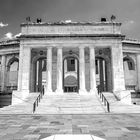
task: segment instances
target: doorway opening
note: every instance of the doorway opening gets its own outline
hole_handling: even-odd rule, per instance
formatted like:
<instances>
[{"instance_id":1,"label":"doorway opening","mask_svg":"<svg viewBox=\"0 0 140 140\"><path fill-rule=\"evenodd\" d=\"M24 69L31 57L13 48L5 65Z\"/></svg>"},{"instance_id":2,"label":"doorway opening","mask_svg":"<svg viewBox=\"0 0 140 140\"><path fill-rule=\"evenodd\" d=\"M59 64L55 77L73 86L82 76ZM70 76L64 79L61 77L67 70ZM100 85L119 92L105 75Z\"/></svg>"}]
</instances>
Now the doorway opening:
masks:
<instances>
[{"instance_id":1,"label":"doorway opening","mask_svg":"<svg viewBox=\"0 0 140 140\"><path fill-rule=\"evenodd\" d=\"M63 88L64 92L78 92L79 90L79 62L77 57L73 56L68 56L64 58L63 61Z\"/></svg>"},{"instance_id":2,"label":"doorway opening","mask_svg":"<svg viewBox=\"0 0 140 140\"><path fill-rule=\"evenodd\" d=\"M46 82L46 57L42 57L38 59L35 64L35 70L34 68L35 73L34 71L35 75L34 77L35 79L34 78L35 82L34 81L35 85L34 86L35 92L41 92L42 91L44 86Z\"/></svg>"},{"instance_id":3,"label":"doorway opening","mask_svg":"<svg viewBox=\"0 0 140 140\"><path fill-rule=\"evenodd\" d=\"M96 69L96 82L97 88L100 92L107 91L107 86L108 88L107 81L107 64L104 58L100 57L96 57L95 63Z\"/></svg>"}]
</instances>

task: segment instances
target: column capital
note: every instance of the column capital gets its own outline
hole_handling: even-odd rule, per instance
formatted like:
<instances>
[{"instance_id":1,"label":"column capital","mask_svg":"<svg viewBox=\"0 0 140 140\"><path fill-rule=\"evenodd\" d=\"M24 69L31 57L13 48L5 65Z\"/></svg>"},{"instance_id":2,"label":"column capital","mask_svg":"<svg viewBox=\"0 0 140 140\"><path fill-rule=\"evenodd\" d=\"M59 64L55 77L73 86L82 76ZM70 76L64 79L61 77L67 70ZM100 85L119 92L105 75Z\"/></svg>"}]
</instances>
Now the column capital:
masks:
<instances>
[{"instance_id":1,"label":"column capital","mask_svg":"<svg viewBox=\"0 0 140 140\"><path fill-rule=\"evenodd\" d=\"M54 48L52 46L48 46L46 47L48 51L48 49L50 49Z\"/></svg>"},{"instance_id":2,"label":"column capital","mask_svg":"<svg viewBox=\"0 0 140 140\"><path fill-rule=\"evenodd\" d=\"M0 56L4 57L7 55L5 54L3 54Z\"/></svg>"},{"instance_id":3,"label":"column capital","mask_svg":"<svg viewBox=\"0 0 140 140\"><path fill-rule=\"evenodd\" d=\"M78 48L81 49L85 49L87 47L84 45L79 45Z\"/></svg>"},{"instance_id":4,"label":"column capital","mask_svg":"<svg viewBox=\"0 0 140 140\"><path fill-rule=\"evenodd\" d=\"M95 45L91 45L90 44L89 49L95 49Z\"/></svg>"},{"instance_id":5,"label":"column capital","mask_svg":"<svg viewBox=\"0 0 140 140\"><path fill-rule=\"evenodd\" d=\"M58 46L55 48L59 49L63 49L63 46Z\"/></svg>"}]
</instances>

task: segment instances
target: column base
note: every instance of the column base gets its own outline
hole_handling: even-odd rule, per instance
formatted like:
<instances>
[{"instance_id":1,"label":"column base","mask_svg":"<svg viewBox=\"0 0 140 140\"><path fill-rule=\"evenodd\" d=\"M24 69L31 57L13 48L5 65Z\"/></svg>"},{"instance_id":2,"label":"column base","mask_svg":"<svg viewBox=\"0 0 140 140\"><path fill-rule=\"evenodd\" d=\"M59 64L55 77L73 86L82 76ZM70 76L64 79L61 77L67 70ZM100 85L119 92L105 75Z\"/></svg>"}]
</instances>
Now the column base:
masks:
<instances>
[{"instance_id":1,"label":"column base","mask_svg":"<svg viewBox=\"0 0 140 140\"><path fill-rule=\"evenodd\" d=\"M131 105L132 104L131 97L131 92L128 90L122 90L120 91L116 91L112 93L116 94L114 95L118 97L118 100L119 98L121 102L125 104Z\"/></svg>"},{"instance_id":2,"label":"column base","mask_svg":"<svg viewBox=\"0 0 140 140\"><path fill-rule=\"evenodd\" d=\"M21 91L22 95L22 99L24 99L28 97L29 95L29 90L23 90Z\"/></svg>"},{"instance_id":3,"label":"column base","mask_svg":"<svg viewBox=\"0 0 140 140\"><path fill-rule=\"evenodd\" d=\"M58 89L54 92L57 94L63 94L64 93L63 90L59 89Z\"/></svg>"},{"instance_id":4,"label":"column base","mask_svg":"<svg viewBox=\"0 0 140 140\"><path fill-rule=\"evenodd\" d=\"M46 89L45 92L45 94L52 94L54 92L50 89Z\"/></svg>"},{"instance_id":5,"label":"column base","mask_svg":"<svg viewBox=\"0 0 140 140\"><path fill-rule=\"evenodd\" d=\"M131 92L129 90L125 90L120 92L121 96L121 102L125 104L130 105L132 104L131 97Z\"/></svg>"},{"instance_id":6,"label":"column base","mask_svg":"<svg viewBox=\"0 0 140 140\"><path fill-rule=\"evenodd\" d=\"M29 90L24 90L18 91L20 90L14 90L12 93L12 105L18 104L23 102L23 100L29 96Z\"/></svg>"},{"instance_id":7,"label":"column base","mask_svg":"<svg viewBox=\"0 0 140 140\"><path fill-rule=\"evenodd\" d=\"M87 93L86 89L79 89L79 94L82 95L87 95Z\"/></svg>"},{"instance_id":8,"label":"column base","mask_svg":"<svg viewBox=\"0 0 140 140\"><path fill-rule=\"evenodd\" d=\"M97 93L97 89L91 89L90 92L90 94L96 94Z\"/></svg>"},{"instance_id":9,"label":"column base","mask_svg":"<svg viewBox=\"0 0 140 140\"><path fill-rule=\"evenodd\" d=\"M22 95L21 91L18 91L16 90L12 92L12 105L15 105L23 102L22 99Z\"/></svg>"}]
</instances>

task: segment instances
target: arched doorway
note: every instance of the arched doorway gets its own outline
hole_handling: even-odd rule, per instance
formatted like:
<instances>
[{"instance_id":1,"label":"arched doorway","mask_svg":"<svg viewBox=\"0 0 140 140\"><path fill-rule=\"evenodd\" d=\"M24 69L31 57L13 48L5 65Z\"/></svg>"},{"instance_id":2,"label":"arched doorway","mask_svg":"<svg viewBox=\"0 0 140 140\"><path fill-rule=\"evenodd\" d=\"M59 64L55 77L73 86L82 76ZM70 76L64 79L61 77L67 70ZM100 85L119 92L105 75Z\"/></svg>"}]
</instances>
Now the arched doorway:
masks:
<instances>
[{"instance_id":1,"label":"arched doorway","mask_svg":"<svg viewBox=\"0 0 140 140\"><path fill-rule=\"evenodd\" d=\"M136 81L137 77L137 74L135 68L135 63L133 58L127 55L127 56L124 57L123 60L124 76L125 80L125 86L126 90L135 90L135 88L137 84L137 79Z\"/></svg>"},{"instance_id":2,"label":"arched doorway","mask_svg":"<svg viewBox=\"0 0 140 140\"><path fill-rule=\"evenodd\" d=\"M19 63L19 59L16 57L12 57L9 61L7 65L7 79L6 77L7 83L6 81L7 85L7 90L8 92L12 92L12 90L16 90L17 89L18 75Z\"/></svg>"},{"instance_id":3,"label":"arched doorway","mask_svg":"<svg viewBox=\"0 0 140 140\"><path fill-rule=\"evenodd\" d=\"M78 92L79 90L79 61L77 57L73 55L69 55L69 56L64 57L63 62L63 88L64 92Z\"/></svg>"},{"instance_id":4,"label":"arched doorway","mask_svg":"<svg viewBox=\"0 0 140 140\"><path fill-rule=\"evenodd\" d=\"M96 57L95 63L96 67L96 83L97 87L100 92L107 91L108 90L107 75L107 64L104 58L100 57Z\"/></svg>"},{"instance_id":5,"label":"arched doorway","mask_svg":"<svg viewBox=\"0 0 140 140\"><path fill-rule=\"evenodd\" d=\"M37 92L41 92L43 88L44 84L45 86L46 80L46 57L42 56L43 57L38 58L34 64L34 91Z\"/></svg>"}]
</instances>

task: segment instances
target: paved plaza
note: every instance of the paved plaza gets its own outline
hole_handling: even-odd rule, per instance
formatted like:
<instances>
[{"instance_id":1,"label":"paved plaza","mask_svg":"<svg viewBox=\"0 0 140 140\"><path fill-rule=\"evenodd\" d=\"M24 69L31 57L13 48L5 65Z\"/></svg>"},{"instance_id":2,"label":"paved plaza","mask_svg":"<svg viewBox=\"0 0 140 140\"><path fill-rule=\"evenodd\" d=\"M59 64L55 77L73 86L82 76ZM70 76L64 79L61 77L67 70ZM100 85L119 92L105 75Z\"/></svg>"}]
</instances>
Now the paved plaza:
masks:
<instances>
[{"instance_id":1,"label":"paved plaza","mask_svg":"<svg viewBox=\"0 0 140 140\"><path fill-rule=\"evenodd\" d=\"M139 140L140 138L140 114L102 114L70 115L38 115L14 115L8 114L10 115L0 115L0 140L34 140L43 139L50 136L58 134L88 134L102 138L108 140Z\"/></svg>"}]
</instances>

